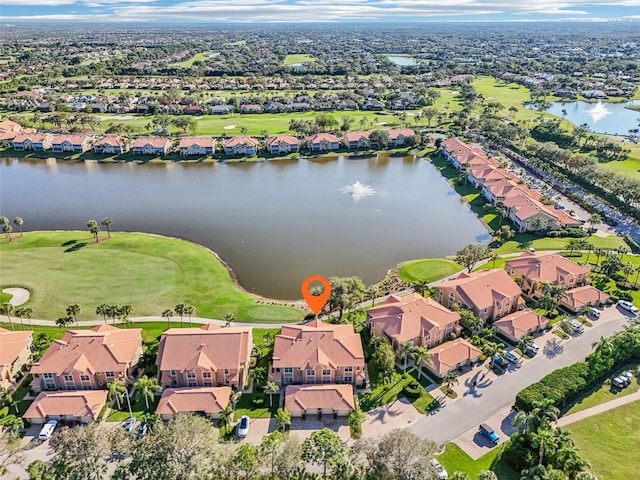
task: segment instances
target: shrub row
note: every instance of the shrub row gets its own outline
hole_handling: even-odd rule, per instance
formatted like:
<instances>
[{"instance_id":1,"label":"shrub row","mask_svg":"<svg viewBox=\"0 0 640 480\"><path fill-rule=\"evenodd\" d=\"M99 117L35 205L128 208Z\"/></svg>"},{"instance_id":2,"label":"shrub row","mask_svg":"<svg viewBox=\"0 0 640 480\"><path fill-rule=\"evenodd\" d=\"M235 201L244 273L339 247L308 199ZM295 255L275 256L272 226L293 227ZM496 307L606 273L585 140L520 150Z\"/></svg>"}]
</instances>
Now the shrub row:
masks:
<instances>
[{"instance_id":1,"label":"shrub row","mask_svg":"<svg viewBox=\"0 0 640 480\"><path fill-rule=\"evenodd\" d=\"M404 387L403 390L404 395L408 397L409 398L419 398L422 394L422 390L420 384L416 382L411 382Z\"/></svg>"}]
</instances>

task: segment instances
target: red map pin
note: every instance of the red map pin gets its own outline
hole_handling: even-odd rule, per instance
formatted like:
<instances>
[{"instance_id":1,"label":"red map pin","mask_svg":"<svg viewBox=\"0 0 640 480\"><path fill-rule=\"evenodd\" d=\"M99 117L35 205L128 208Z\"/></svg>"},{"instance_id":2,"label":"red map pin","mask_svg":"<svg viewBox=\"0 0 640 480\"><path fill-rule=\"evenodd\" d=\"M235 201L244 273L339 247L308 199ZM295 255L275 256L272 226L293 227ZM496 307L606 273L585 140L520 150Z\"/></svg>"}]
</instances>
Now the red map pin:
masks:
<instances>
[{"instance_id":1,"label":"red map pin","mask_svg":"<svg viewBox=\"0 0 640 480\"><path fill-rule=\"evenodd\" d=\"M313 275L304 280L301 290L303 297L316 316L323 308L327 302L331 293L331 286L329 281L324 277L320 275ZM320 295L316 296L310 292L310 286L312 282L319 282L323 284L324 290Z\"/></svg>"}]
</instances>

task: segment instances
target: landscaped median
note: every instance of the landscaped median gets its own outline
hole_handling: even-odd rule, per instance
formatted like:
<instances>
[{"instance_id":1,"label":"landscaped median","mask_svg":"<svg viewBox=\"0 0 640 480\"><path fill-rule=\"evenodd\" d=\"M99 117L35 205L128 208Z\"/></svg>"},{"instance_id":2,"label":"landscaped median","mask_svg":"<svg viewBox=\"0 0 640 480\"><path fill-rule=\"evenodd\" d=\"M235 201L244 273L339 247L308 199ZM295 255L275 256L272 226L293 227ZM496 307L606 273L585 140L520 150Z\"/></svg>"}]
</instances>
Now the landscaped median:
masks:
<instances>
[{"instance_id":1,"label":"landscaped median","mask_svg":"<svg viewBox=\"0 0 640 480\"><path fill-rule=\"evenodd\" d=\"M97 306L103 303L132 304L134 316L157 315L181 302L196 306L196 316L221 319L231 312L237 321L258 322L292 322L301 320L304 314L302 310L276 305L257 304L254 298L235 285L228 270L210 251L196 244L178 239L142 233L112 232L109 239L101 238L99 243L95 243L91 234L83 231L41 231L26 233L10 242L0 242L0 256L3 265L2 288L17 286L28 288L32 295L26 306L33 308L33 318L53 319L64 316L66 308L73 303L81 305L78 320L95 319Z\"/></svg>"}]
</instances>

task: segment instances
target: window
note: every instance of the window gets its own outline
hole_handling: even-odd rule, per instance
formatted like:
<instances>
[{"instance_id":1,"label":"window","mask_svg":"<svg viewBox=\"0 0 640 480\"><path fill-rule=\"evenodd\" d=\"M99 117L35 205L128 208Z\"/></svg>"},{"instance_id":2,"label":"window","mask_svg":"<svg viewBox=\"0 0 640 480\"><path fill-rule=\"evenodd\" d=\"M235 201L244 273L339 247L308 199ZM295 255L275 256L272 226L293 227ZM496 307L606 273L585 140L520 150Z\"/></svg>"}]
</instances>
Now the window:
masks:
<instances>
[{"instance_id":1,"label":"window","mask_svg":"<svg viewBox=\"0 0 640 480\"><path fill-rule=\"evenodd\" d=\"M81 375L81 381L84 382L89 382L89 376L87 375Z\"/></svg>"},{"instance_id":2,"label":"window","mask_svg":"<svg viewBox=\"0 0 640 480\"><path fill-rule=\"evenodd\" d=\"M287 374L292 374L293 372L293 368L291 367L285 367L284 369L284 373Z\"/></svg>"},{"instance_id":3,"label":"window","mask_svg":"<svg viewBox=\"0 0 640 480\"><path fill-rule=\"evenodd\" d=\"M455 296L453 292L452 291L449 295L449 302L450 306L454 301L455 299Z\"/></svg>"},{"instance_id":4,"label":"window","mask_svg":"<svg viewBox=\"0 0 640 480\"><path fill-rule=\"evenodd\" d=\"M501 310L502 306L499 302L496 306L497 311L498 310Z\"/></svg>"},{"instance_id":5,"label":"window","mask_svg":"<svg viewBox=\"0 0 640 480\"><path fill-rule=\"evenodd\" d=\"M111 378L115 377L115 375L113 371L109 371L105 373L107 378Z\"/></svg>"},{"instance_id":6,"label":"window","mask_svg":"<svg viewBox=\"0 0 640 480\"><path fill-rule=\"evenodd\" d=\"M187 374L187 378L190 379L195 379L196 375L195 372L188 372Z\"/></svg>"},{"instance_id":7,"label":"window","mask_svg":"<svg viewBox=\"0 0 640 480\"><path fill-rule=\"evenodd\" d=\"M49 390L55 389L55 384L53 383L46 382L45 384L45 388Z\"/></svg>"},{"instance_id":8,"label":"window","mask_svg":"<svg viewBox=\"0 0 640 480\"><path fill-rule=\"evenodd\" d=\"M315 370L311 369L307 369L306 372L306 383L309 384L314 384L315 382Z\"/></svg>"},{"instance_id":9,"label":"window","mask_svg":"<svg viewBox=\"0 0 640 480\"><path fill-rule=\"evenodd\" d=\"M43 376L44 379L51 379L49 380L53 379L53 375L50 373L44 373Z\"/></svg>"},{"instance_id":10,"label":"window","mask_svg":"<svg viewBox=\"0 0 640 480\"><path fill-rule=\"evenodd\" d=\"M212 382L203 382L203 386L206 387L211 387L213 386Z\"/></svg>"},{"instance_id":11,"label":"window","mask_svg":"<svg viewBox=\"0 0 640 480\"><path fill-rule=\"evenodd\" d=\"M171 377L176 377L177 375L177 374L176 370L171 370L170 375L171 373Z\"/></svg>"},{"instance_id":12,"label":"window","mask_svg":"<svg viewBox=\"0 0 640 480\"><path fill-rule=\"evenodd\" d=\"M64 381L67 382L72 382L74 381L73 376L69 375L65 375L64 377Z\"/></svg>"},{"instance_id":13,"label":"window","mask_svg":"<svg viewBox=\"0 0 640 480\"><path fill-rule=\"evenodd\" d=\"M347 366L349 367L345 367L344 370L346 372L353 372L353 367L351 366Z\"/></svg>"},{"instance_id":14,"label":"window","mask_svg":"<svg viewBox=\"0 0 640 480\"><path fill-rule=\"evenodd\" d=\"M324 378L322 382L323 384L327 384L331 383L331 379L329 378Z\"/></svg>"},{"instance_id":15,"label":"window","mask_svg":"<svg viewBox=\"0 0 640 480\"><path fill-rule=\"evenodd\" d=\"M330 376L331 374L331 370L327 370L323 369L322 374L324 376Z\"/></svg>"},{"instance_id":16,"label":"window","mask_svg":"<svg viewBox=\"0 0 640 480\"><path fill-rule=\"evenodd\" d=\"M211 372L203 372L203 378L207 378L210 379L211 377Z\"/></svg>"},{"instance_id":17,"label":"window","mask_svg":"<svg viewBox=\"0 0 640 480\"><path fill-rule=\"evenodd\" d=\"M227 369L225 369L224 372L225 375L228 375L229 374L229 370Z\"/></svg>"},{"instance_id":18,"label":"window","mask_svg":"<svg viewBox=\"0 0 640 480\"><path fill-rule=\"evenodd\" d=\"M197 387L196 382L190 381L189 383L188 381L188 386L191 387L196 387L196 385Z\"/></svg>"},{"instance_id":19,"label":"window","mask_svg":"<svg viewBox=\"0 0 640 480\"><path fill-rule=\"evenodd\" d=\"M84 385L83 388L83 390L90 390L92 389L91 386L92 385Z\"/></svg>"},{"instance_id":20,"label":"window","mask_svg":"<svg viewBox=\"0 0 640 480\"><path fill-rule=\"evenodd\" d=\"M293 378L291 377L285 377L284 379L284 383L287 384L289 384L293 382Z\"/></svg>"},{"instance_id":21,"label":"window","mask_svg":"<svg viewBox=\"0 0 640 480\"><path fill-rule=\"evenodd\" d=\"M351 376L346 376L345 375L344 380L347 383L351 383L353 381L353 377Z\"/></svg>"}]
</instances>

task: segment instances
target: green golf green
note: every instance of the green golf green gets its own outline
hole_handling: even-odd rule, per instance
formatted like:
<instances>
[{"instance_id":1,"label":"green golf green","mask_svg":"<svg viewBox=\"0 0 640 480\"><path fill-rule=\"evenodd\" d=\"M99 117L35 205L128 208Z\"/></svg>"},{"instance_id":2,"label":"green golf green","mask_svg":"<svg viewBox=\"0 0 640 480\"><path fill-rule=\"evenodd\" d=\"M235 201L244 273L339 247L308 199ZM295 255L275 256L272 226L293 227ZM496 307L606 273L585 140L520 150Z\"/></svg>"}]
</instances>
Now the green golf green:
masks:
<instances>
[{"instance_id":1,"label":"green golf green","mask_svg":"<svg viewBox=\"0 0 640 480\"><path fill-rule=\"evenodd\" d=\"M66 306L75 303L82 305L78 320L95 319L96 306L103 303L129 304L133 306L134 316L158 315L182 302L195 306L197 316L222 319L231 312L238 321L255 322L291 322L301 320L304 312L295 308L272 305L256 304L254 297L241 291L234 283L227 269L207 250L190 242L151 234L114 232L109 240L102 232L100 242L96 244L90 232L72 231L44 231L40 232L26 232L22 238L15 236L12 242L0 242L0 262L3 266L2 287L18 286L28 288L32 294L26 306L33 308L33 318L56 319L66 315Z\"/></svg>"},{"instance_id":2,"label":"green golf green","mask_svg":"<svg viewBox=\"0 0 640 480\"><path fill-rule=\"evenodd\" d=\"M433 282L449 276L462 270L464 268L451 260L437 258L430 258L411 261L402 266L399 275L401 279L410 282L422 281Z\"/></svg>"}]
</instances>

